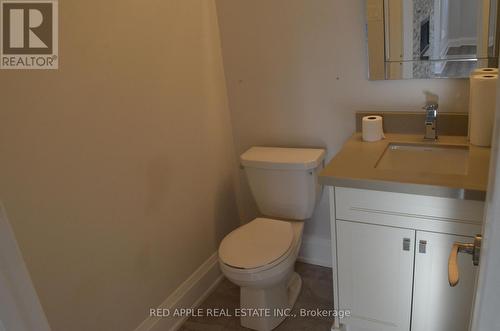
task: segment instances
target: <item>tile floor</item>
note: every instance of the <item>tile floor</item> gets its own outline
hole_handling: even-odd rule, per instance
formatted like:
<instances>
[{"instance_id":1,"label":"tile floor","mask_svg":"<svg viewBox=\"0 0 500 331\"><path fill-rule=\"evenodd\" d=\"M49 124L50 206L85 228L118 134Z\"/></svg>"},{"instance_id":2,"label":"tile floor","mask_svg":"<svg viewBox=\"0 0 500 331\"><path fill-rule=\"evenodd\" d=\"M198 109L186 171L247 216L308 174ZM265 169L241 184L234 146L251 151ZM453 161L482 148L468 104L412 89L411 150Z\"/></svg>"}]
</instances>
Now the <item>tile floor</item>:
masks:
<instances>
[{"instance_id":1,"label":"tile floor","mask_svg":"<svg viewBox=\"0 0 500 331\"><path fill-rule=\"evenodd\" d=\"M299 331L303 330L314 331L329 331L333 322L333 317L299 317L299 309L315 310L316 309L333 309L332 274L332 269L298 262L296 265L296 270L302 277L303 283L301 292L292 312L298 315L295 318L289 317L275 330L280 331L288 330ZM180 330L183 331L243 331L248 330L240 325L238 317L191 317L185 323ZM202 304L199 308L227 308L230 312L239 307L239 288L226 279L224 279L215 290Z\"/></svg>"}]
</instances>

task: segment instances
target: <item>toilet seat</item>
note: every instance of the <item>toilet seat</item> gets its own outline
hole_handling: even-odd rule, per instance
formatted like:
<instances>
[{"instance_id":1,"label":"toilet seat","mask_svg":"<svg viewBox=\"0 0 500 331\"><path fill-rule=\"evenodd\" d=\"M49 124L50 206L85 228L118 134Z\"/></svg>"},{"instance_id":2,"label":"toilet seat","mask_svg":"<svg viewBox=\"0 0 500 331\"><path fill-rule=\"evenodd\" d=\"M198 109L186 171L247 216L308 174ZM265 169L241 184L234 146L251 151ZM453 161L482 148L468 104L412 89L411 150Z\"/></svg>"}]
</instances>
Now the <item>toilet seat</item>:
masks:
<instances>
[{"instance_id":1,"label":"toilet seat","mask_svg":"<svg viewBox=\"0 0 500 331\"><path fill-rule=\"evenodd\" d=\"M256 219L238 228L230 233L223 239L219 248L219 259L225 264L231 267L241 269L256 269L271 264L280 259L289 252L294 240L294 230L290 222L264 218L256 218Z\"/></svg>"}]
</instances>

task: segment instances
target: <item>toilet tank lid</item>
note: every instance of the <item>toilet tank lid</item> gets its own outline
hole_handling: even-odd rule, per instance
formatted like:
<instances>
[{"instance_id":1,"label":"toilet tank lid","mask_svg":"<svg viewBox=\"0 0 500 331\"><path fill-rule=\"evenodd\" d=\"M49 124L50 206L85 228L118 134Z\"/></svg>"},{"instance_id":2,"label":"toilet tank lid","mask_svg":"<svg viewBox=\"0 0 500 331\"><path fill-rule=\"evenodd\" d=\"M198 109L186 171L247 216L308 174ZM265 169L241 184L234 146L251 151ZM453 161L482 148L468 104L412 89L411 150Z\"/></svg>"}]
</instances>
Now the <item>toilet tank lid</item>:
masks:
<instances>
[{"instance_id":1,"label":"toilet tank lid","mask_svg":"<svg viewBox=\"0 0 500 331\"><path fill-rule=\"evenodd\" d=\"M241 162L243 166L248 167L291 170L306 170L318 167L323 160L325 155L325 149L301 148L289 148L267 147L252 147L240 156Z\"/></svg>"}]
</instances>

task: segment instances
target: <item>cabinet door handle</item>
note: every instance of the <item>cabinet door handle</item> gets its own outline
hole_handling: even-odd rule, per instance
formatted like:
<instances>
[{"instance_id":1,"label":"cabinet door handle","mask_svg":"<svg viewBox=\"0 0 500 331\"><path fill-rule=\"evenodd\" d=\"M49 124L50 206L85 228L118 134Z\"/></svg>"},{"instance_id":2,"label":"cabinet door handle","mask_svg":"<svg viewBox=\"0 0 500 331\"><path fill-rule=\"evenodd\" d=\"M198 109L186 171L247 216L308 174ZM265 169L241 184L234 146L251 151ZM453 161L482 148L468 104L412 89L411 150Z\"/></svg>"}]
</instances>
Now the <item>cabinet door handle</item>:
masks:
<instances>
[{"instance_id":1,"label":"cabinet door handle","mask_svg":"<svg viewBox=\"0 0 500 331\"><path fill-rule=\"evenodd\" d=\"M425 240L420 240L419 243L419 253L424 254L426 253L427 241Z\"/></svg>"},{"instance_id":2,"label":"cabinet door handle","mask_svg":"<svg viewBox=\"0 0 500 331\"><path fill-rule=\"evenodd\" d=\"M403 250L406 251L410 251L411 239L409 238L404 238L403 241Z\"/></svg>"},{"instance_id":3,"label":"cabinet door handle","mask_svg":"<svg viewBox=\"0 0 500 331\"><path fill-rule=\"evenodd\" d=\"M452 247L448 262L448 277L450 286L453 287L457 285L459 281L459 275L458 262L457 260L459 252L463 253L472 254L473 263L476 267L479 263L479 259L481 246L482 236L477 234L473 243L465 243L455 242Z\"/></svg>"}]
</instances>

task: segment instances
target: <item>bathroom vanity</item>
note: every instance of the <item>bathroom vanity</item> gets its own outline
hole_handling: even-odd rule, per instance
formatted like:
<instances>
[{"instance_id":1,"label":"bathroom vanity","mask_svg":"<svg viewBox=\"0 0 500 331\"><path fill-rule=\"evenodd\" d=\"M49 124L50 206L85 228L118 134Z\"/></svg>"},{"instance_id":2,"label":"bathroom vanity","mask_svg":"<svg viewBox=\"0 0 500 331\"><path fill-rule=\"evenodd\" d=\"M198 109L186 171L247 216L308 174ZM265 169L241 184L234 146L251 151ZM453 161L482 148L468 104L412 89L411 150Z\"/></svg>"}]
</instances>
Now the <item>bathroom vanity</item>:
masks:
<instances>
[{"instance_id":1,"label":"bathroom vanity","mask_svg":"<svg viewBox=\"0 0 500 331\"><path fill-rule=\"evenodd\" d=\"M464 331L468 329L473 299L476 269L469 254L458 254L459 282L455 287L450 286L448 275L448 260L454 242L470 243L481 231L490 149L470 146L464 136L442 136L436 141L424 141L422 135L399 134L387 134L386 139L371 143L363 142L358 132L346 144L320 175L320 182L328 187L330 201L334 292L334 309L350 311L350 316L334 322L333 330L362 331Z\"/></svg>"}]
</instances>

